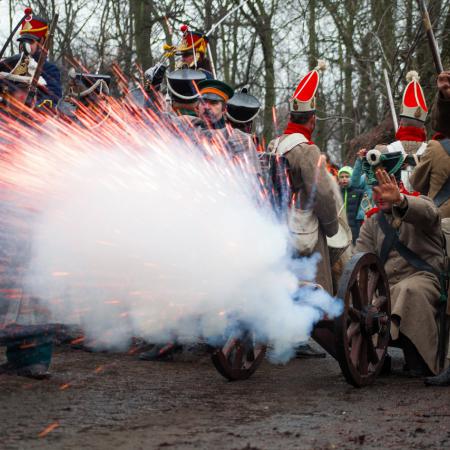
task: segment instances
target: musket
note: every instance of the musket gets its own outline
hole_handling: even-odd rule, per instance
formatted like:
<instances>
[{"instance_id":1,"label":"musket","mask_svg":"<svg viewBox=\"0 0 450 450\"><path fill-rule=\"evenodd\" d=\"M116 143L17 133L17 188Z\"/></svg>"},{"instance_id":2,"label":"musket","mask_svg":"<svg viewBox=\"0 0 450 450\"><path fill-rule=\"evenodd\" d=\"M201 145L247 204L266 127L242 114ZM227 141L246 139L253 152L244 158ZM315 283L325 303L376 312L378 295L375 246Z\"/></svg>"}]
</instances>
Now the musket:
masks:
<instances>
[{"instance_id":1,"label":"musket","mask_svg":"<svg viewBox=\"0 0 450 450\"><path fill-rule=\"evenodd\" d=\"M207 38L214 32L216 28L222 24L227 18L249 1L250 0L243 0L241 3L236 6L222 17L219 21L215 23L205 35L206 39ZM216 73L215 66L211 49L209 42L208 41L207 46L208 52L211 63L212 72L215 79L217 78Z\"/></svg>"},{"instance_id":2,"label":"musket","mask_svg":"<svg viewBox=\"0 0 450 450\"><path fill-rule=\"evenodd\" d=\"M205 35L207 37L212 34L217 27L222 23L232 14L239 9L250 0L243 0L243 1L223 16L219 21L215 23Z\"/></svg>"},{"instance_id":3,"label":"musket","mask_svg":"<svg viewBox=\"0 0 450 450\"><path fill-rule=\"evenodd\" d=\"M427 36L433 59L437 73L439 74L443 71L443 67L438 46L433 30L429 14L424 0L418 0L419 8L421 12L424 26Z\"/></svg>"},{"instance_id":4,"label":"musket","mask_svg":"<svg viewBox=\"0 0 450 450\"><path fill-rule=\"evenodd\" d=\"M438 347L438 358L439 368L441 371L444 367L446 353L445 351L447 335L447 304L448 300L447 295L448 289L448 257L445 258L447 267L445 269L447 273L441 275L441 294L438 309L439 324ZM423 21L434 63L438 75L443 71L443 67L438 46L435 37L429 15L426 5L424 0L418 0L419 8L422 14Z\"/></svg>"},{"instance_id":5,"label":"musket","mask_svg":"<svg viewBox=\"0 0 450 450\"><path fill-rule=\"evenodd\" d=\"M30 16L27 14L25 14L20 20L15 27L11 32L8 38L0 51L0 60L2 59L6 49L12 40L15 34L25 19L26 19Z\"/></svg>"},{"instance_id":6,"label":"musket","mask_svg":"<svg viewBox=\"0 0 450 450\"><path fill-rule=\"evenodd\" d=\"M26 100L25 101L25 105L30 107L34 109L33 101L36 95L38 87L38 82L43 70L43 67L47 58L48 54L52 41L55 31L58 20L59 15L57 12L54 16L49 28L49 31L40 52L39 59L31 82L29 88Z\"/></svg>"},{"instance_id":7,"label":"musket","mask_svg":"<svg viewBox=\"0 0 450 450\"><path fill-rule=\"evenodd\" d=\"M386 69L383 70L386 86L387 92L392 118L394 125L396 133L398 129L398 121L395 109L394 101L392 92L389 80L388 74Z\"/></svg>"}]
</instances>

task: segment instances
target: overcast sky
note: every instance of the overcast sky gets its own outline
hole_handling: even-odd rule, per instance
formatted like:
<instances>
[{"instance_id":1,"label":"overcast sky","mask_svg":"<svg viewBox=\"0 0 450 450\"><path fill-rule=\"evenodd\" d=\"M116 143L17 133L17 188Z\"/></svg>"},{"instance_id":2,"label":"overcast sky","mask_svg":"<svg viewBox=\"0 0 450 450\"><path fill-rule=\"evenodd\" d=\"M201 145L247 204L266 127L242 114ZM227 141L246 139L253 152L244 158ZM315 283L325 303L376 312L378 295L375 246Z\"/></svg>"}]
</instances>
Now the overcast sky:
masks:
<instances>
[{"instance_id":1,"label":"overcast sky","mask_svg":"<svg viewBox=\"0 0 450 450\"><path fill-rule=\"evenodd\" d=\"M0 48L2 47L10 32L9 15L9 0L0 0ZM13 21L13 28L23 15L23 12L26 6L26 3L24 3L23 6L17 7L15 13ZM5 56L10 56L8 50Z\"/></svg>"}]
</instances>

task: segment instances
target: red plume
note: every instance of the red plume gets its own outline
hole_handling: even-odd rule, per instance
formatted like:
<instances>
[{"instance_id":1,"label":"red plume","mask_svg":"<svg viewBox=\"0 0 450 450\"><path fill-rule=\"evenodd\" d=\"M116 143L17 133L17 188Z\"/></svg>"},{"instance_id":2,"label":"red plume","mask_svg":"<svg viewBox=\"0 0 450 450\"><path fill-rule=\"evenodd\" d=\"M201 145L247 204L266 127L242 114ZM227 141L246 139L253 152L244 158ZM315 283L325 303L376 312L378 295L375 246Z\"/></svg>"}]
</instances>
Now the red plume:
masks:
<instances>
[{"instance_id":1,"label":"red plume","mask_svg":"<svg viewBox=\"0 0 450 450\"><path fill-rule=\"evenodd\" d=\"M27 7L26 9L25 7L24 14L28 16L32 15L33 11L31 7Z\"/></svg>"}]
</instances>

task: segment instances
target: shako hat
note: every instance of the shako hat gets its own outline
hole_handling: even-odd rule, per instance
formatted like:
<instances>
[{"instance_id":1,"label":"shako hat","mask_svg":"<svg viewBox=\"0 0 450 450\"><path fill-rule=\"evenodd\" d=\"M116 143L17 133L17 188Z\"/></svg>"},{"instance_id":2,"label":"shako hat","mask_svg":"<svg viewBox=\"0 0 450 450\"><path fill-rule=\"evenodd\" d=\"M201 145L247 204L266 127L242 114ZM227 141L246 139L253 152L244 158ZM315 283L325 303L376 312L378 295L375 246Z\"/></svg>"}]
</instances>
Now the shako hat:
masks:
<instances>
[{"instance_id":1,"label":"shako hat","mask_svg":"<svg viewBox=\"0 0 450 450\"><path fill-rule=\"evenodd\" d=\"M306 74L300 81L293 95L289 101L289 108L291 113L315 112L316 108L316 100L315 96L319 85L320 78L319 71L324 71L326 68L326 62L319 59L317 67Z\"/></svg>"},{"instance_id":2,"label":"shako hat","mask_svg":"<svg viewBox=\"0 0 450 450\"><path fill-rule=\"evenodd\" d=\"M228 102L229 99L233 97L234 92L232 88L225 83L221 81L213 79L207 79L198 83L201 98L205 100L217 101Z\"/></svg>"},{"instance_id":3,"label":"shako hat","mask_svg":"<svg viewBox=\"0 0 450 450\"><path fill-rule=\"evenodd\" d=\"M167 86L173 100L180 103L193 103L199 98L200 94L198 84L207 78L204 72L190 69L182 69L171 72L167 76Z\"/></svg>"},{"instance_id":4,"label":"shako hat","mask_svg":"<svg viewBox=\"0 0 450 450\"><path fill-rule=\"evenodd\" d=\"M411 71L406 74L406 79L408 83L403 94L402 105L400 116L402 117L411 118L423 122L425 122L428 113L428 109L423 90L419 82L420 78L416 71Z\"/></svg>"},{"instance_id":5,"label":"shako hat","mask_svg":"<svg viewBox=\"0 0 450 450\"><path fill-rule=\"evenodd\" d=\"M259 112L261 107L261 103L259 102L257 98L247 93L247 89L243 89L239 92L235 92L231 99L228 100L227 105L226 114L229 120L236 123L241 124L252 122Z\"/></svg>"},{"instance_id":6,"label":"shako hat","mask_svg":"<svg viewBox=\"0 0 450 450\"><path fill-rule=\"evenodd\" d=\"M182 25L180 28L182 35L181 41L178 46L170 45L166 43L163 47L166 52L166 56L171 56L177 54L192 53L205 54L207 50L208 39L203 32L191 30L188 25Z\"/></svg>"},{"instance_id":7,"label":"shako hat","mask_svg":"<svg viewBox=\"0 0 450 450\"><path fill-rule=\"evenodd\" d=\"M18 41L30 40L34 41L38 41L42 38L46 38L49 30L48 22L46 19L33 15L33 12L31 8L26 8L24 12L26 16L21 25L20 35Z\"/></svg>"},{"instance_id":8,"label":"shako hat","mask_svg":"<svg viewBox=\"0 0 450 450\"><path fill-rule=\"evenodd\" d=\"M378 145L373 149L369 150L363 160L362 168L366 176L368 184L373 185L378 183L376 176L376 170L379 168L384 168L389 175L394 175L398 181L400 181L401 175L401 168L407 155L401 151L397 151L395 148L388 145Z\"/></svg>"}]
</instances>

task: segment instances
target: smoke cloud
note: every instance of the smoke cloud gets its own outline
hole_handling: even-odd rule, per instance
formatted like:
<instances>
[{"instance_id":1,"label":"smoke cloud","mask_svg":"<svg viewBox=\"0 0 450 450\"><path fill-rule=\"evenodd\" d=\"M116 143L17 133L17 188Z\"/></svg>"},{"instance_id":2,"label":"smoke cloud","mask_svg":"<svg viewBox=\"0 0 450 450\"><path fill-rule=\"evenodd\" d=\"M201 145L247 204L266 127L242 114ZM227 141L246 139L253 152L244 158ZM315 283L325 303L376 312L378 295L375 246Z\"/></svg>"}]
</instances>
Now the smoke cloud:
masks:
<instances>
[{"instance_id":1,"label":"smoke cloud","mask_svg":"<svg viewBox=\"0 0 450 450\"><path fill-rule=\"evenodd\" d=\"M2 167L2 175L14 181L22 199L16 202L17 209L34 207L30 230L31 251L23 282L29 294L38 298L51 312L51 322L81 323L88 337L94 339L100 348L125 349L133 335L154 343L163 343L175 337L182 343L192 343L202 338L214 344L223 342L229 332L237 327L247 327L253 330L257 338L272 343L271 359L284 362L292 355L293 347L308 338L315 323L326 314L331 317L341 313L341 303L324 292L305 287L299 290L297 279L314 280L318 256L293 262L287 252L287 228L278 222L262 198L255 176L248 173L244 164L239 166L207 146L196 146L180 139L149 132L140 136L118 137L113 141L101 143L86 138L56 137L42 143L39 152L21 152L19 163Z\"/></svg>"}]
</instances>

